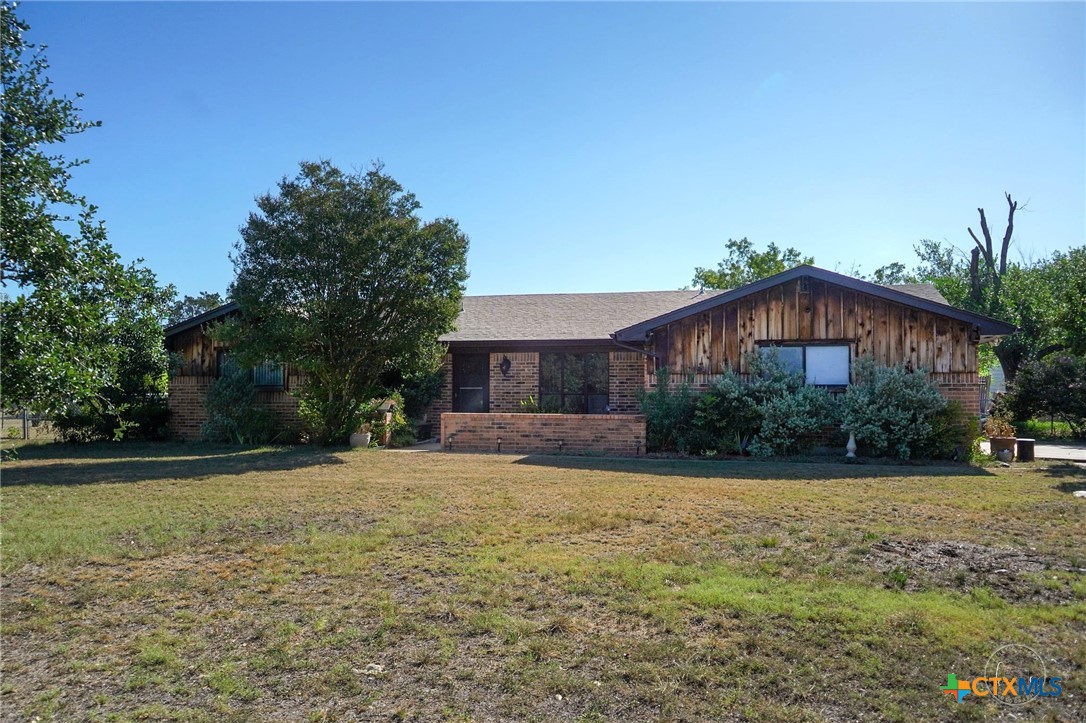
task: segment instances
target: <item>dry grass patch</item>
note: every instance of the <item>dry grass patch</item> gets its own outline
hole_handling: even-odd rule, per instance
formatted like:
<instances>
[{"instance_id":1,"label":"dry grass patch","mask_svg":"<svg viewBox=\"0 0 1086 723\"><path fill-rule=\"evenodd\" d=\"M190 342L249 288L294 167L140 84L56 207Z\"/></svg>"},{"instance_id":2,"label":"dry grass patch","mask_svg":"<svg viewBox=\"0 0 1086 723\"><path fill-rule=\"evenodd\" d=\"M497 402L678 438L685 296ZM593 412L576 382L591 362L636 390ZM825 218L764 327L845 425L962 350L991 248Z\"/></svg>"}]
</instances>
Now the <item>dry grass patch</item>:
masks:
<instances>
[{"instance_id":1,"label":"dry grass patch","mask_svg":"<svg viewBox=\"0 0 1086 723\"><path fill-rule=\"evenodd\" d=\"M1086 718L1086 548L1086 506L1069 493L1086 485L1080 470L1039 465L989 469L741 462L695 462L218 448L183 445L35 446L3 469L3 716L65 720L615 719L849 720L980 719L1002 713L984 700L954 704L938 691L947 674L980 675L989 652L1004 642L1035 646L1065 680L1063 697L1034 704L1030 715L1062 721Z\"/></svg>"}]
</instances>

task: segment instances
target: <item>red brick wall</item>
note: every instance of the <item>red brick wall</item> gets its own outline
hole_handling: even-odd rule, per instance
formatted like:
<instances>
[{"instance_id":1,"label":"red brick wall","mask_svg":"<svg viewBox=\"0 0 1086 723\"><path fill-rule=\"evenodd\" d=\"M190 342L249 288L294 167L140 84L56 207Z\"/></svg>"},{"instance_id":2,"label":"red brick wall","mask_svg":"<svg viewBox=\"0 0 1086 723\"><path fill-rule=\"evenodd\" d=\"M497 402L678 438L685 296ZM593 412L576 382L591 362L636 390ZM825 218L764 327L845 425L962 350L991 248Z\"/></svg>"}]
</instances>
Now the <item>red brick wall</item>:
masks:
<instances>
[{"instance_id":1,"label":"red brick wall","mask_svg":"<svg viewBox=\"0 0 1086 723\"><path fill-rule=\"evenodd\" d=\"M202 438L202 425L207 419L205 404L207 393L216 378L211 376L176 376L169 379L168 396L170 434L174 438L195 440ZM284 390L258 391L256 395L258 402L272 411L289 440L300 427L300 420L297 413L298 405L297 399ZM299 375L290 375L287 380L287 389L297 388L301 381Z\"/></svg>"},{"instance_id":2,"label":"red brick wall","mask_svg":"<svg viewBox=\"0 0 1086 723\"><path fill-rule=\"evenodd\" d=\"M498 437L502 438L500 452L525 453L597 453L632 456L645 453L645 418L640 415L579 415L502 413L480 414L444 413L441 420L441 438L446 449L456 452L498 452Z\"/></svg>"},{"instance_id":3,"label":"red brick wall","mask_svg":"<svg viewBox=\"0 0 1086 723\"><path fill-rule=\"evenodd\" d=\"M966 413L978 417L981 413L982 383L959 383L957 384L938 384L939 391L949 400L961 402Z\"/></svg>"}]
</instances>

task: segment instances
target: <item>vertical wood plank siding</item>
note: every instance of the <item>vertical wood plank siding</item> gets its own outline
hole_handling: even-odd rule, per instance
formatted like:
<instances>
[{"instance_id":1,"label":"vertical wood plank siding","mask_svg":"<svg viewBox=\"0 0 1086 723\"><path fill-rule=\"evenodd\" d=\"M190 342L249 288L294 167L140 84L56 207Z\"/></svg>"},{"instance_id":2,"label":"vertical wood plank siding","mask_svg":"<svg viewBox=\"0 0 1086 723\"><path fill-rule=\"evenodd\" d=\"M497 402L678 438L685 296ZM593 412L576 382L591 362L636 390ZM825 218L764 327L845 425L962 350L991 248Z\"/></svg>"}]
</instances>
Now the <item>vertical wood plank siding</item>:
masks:
<instances>
[{"instance_id":1,"label":"vertical wood plank siding","mask_svg":"<svg viewBox=\"0 0 1086 723\"><path fill-rule=\"evenodd\" d=\"M796 279L704 313L683 318L654 330L652 347L661 357L660 363L679 375L714 375L729 367L740 373L747 373L743 357L764 342L837 341L851 345L853 358L870 353L879 364L890 365L905 361L931 371L934 379L943 383L977 383L977 337L969 324L814 279Z\"/></svg>"}]
</instances>

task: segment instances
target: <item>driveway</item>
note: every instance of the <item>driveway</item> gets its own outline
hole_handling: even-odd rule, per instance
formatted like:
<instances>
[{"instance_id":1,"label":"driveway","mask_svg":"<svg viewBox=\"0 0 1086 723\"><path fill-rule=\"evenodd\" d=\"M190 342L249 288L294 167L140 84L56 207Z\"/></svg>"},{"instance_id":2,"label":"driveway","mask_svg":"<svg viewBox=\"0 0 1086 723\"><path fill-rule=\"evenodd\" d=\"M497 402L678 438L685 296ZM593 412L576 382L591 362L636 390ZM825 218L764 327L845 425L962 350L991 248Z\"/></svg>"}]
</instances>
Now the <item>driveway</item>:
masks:
<instances>
[{"instance_id":1,"label":"driveway","mask_svg":"<svg viewBox=\"0 0 1086 723\"><path fill-rule=\"evenodd\" d=\"M1052 443L1036 442L1035 447L1035 458L1039 459L1086 462L1086 444ZM984 440L981 444L982 451L986 453L990 451L988 442Z\"/></svg>"}]
</instances>

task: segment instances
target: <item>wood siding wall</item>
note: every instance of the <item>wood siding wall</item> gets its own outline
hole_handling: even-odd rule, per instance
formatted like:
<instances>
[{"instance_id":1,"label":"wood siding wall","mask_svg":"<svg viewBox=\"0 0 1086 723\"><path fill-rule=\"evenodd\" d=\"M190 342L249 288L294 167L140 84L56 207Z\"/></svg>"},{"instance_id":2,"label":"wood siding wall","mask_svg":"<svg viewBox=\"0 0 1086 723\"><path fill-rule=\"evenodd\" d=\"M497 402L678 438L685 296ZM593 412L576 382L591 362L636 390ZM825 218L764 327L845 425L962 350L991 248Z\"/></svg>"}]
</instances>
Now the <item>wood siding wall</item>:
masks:
<instances>
[{"instance_id":1,"label":"wood siding wall","mask_svg":"<svg viewBox=\"0 0 1086 723\"><path fill-rule=\"evenodd\" d=\"M977 383L977 335L970 324L810 278L794 280L653 330L651 343L659 357L657 366L667 366L673 373L713 376L728 367L746 374L744 356L767 342L841 342L852 346L852 359L870 353L879 364L890 365L905 362L929 370L935 380L948 383Z\"/></svg>"},{"instance_id":2,"label":"wood siding wall","mask_svg":"<svg viewBox=\"0 0 1086 723\"><path fill-rule=\"evenodd\" d=\"M213 340L204 333L201 327L196 327L170 338L167 343L167 349L172 353L179 354L181 362L179 366L174 367L173 373L177 376L218 376L217 359L217 353L219 349L226 348L224 344Z\"/></svg>"}]
</instances>

